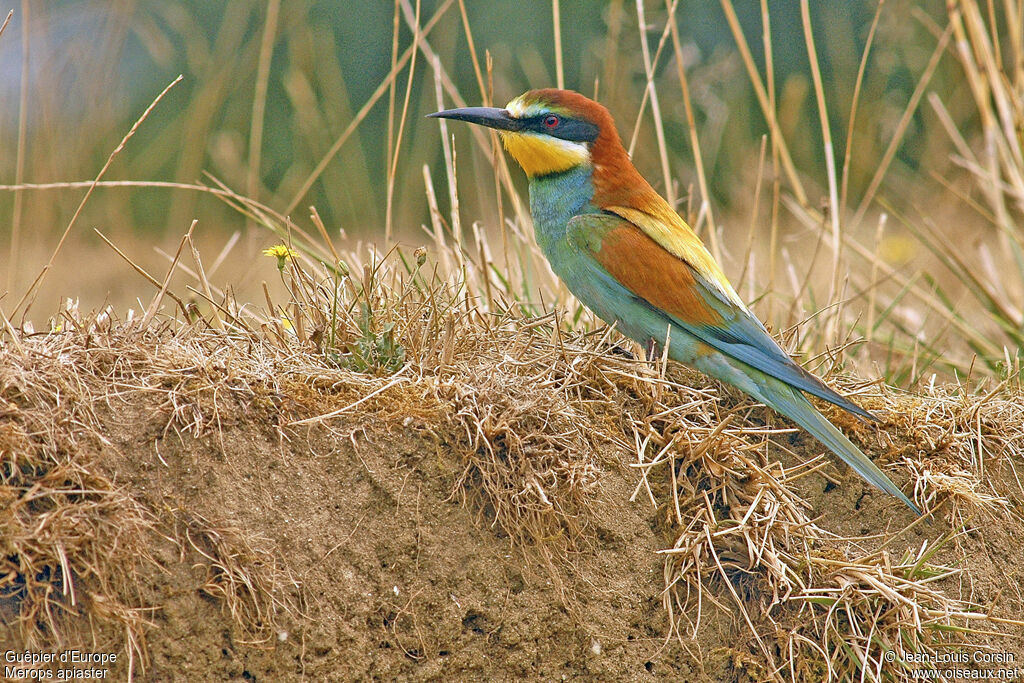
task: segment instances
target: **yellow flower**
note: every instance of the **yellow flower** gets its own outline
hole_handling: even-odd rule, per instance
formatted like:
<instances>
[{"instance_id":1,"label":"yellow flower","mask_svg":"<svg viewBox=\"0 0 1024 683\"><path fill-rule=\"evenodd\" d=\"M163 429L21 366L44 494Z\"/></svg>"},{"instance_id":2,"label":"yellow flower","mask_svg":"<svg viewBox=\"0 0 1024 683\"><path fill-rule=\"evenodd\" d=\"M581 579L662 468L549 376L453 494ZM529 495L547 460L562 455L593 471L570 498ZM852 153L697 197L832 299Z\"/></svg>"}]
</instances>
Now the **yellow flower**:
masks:
<instances>
[{"instance_id":1,"label":"yellow flower","mask_svg":"<svg viewBox=\"0 0 1024 683\"><path fill-rule=\"evenodd\" d=\"M894 264L903 265L912 260L918 251L918 242L906 235L896 234L891 235L886 235L882 240L879 246L879 251L882 257L887 263Z\"/></svg>"},{"instance_id":2,"label":"yellow flower","mask_svg":"<svg viewBox=\"0 0 1024 683\"><path fill-rule=\"evenodd\" d=\"M282 273L286 262L289 258L293 258L298 254L294 250L284 244L279 244L264 250L263 253L265 256L274 257L277 259L277 267Z\"/></svg>"}]
</instances>

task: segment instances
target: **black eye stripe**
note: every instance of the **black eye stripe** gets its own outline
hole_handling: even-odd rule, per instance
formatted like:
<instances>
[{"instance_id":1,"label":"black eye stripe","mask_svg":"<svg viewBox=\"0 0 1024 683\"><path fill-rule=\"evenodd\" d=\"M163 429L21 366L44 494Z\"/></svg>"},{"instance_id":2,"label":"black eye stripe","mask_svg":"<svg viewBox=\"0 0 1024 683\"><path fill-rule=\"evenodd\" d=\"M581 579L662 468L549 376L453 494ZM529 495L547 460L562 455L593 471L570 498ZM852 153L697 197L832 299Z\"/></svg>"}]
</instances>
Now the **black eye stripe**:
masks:
<instances>
[{"instance_id":1,"label":"black eye stripe","mask_svg":"<svg viewBox=\"0 0 1024 683\"><path fill-rule=\"evenodd\" d=\"M545 121L553 114L547 113L523 120L524 128L523 129L574 142L592 142L596 140L599 134L599 129L595 124L579 119L563 116L558 116L559 122L555 127L549 127Z\"/></svg>"}]
</instances>

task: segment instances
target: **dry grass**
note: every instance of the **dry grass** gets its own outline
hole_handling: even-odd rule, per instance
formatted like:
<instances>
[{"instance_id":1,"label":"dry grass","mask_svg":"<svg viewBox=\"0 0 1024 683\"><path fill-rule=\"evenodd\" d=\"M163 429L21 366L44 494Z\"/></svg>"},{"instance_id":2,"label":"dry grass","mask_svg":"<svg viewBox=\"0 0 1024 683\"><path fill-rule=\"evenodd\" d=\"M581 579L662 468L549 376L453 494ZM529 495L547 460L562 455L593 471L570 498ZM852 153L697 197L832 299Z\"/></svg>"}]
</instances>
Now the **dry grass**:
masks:
<instances>
[{"instance_id":1,"label":"dry grass","mask_svg":"<svg viewBox=\"0 0 1024 683\"><path fill-rule=\"evenodd\" d=\"M165 430L198 435L218 430L217 396L225 392L223 366L210 347L185 329L172 337L165 323L145 330L137 323L113 322L107 314L80 319L73 307L61 313L62 331L12 336L1 346L0 397L4 403L0 423L0 499L3 503L0 531L4 546L0 575L0 609L6 631L21 647L41 651L87 643L99 651L124 651L128 658L128 677L147 665L145 637L155 605L147 603L147 584L167 568L161 552L179 556L204 572L199 589L219 600L253 642L269 640L281 613L295 613L298 604L282 587L294 584L256 539L241 531L198 517L187 510L154 508L110 477L103 465L114 447L103 431L97 411L115 411L126 402L162 397L157 403L169 415Z\"/></svg>"},{"instance_id":2,"label":"dry grass","mask_svg":"<svg viewBox=\"0 0 1024 683\"><path fill-rule=\"evenodd\" d=\"M91 409L93 395L81 374L64 372L61 364L33 351L39 340L26 339L0 348L3 370L0 374L0 483L2 556L0 570L0 609L5 627L27 648L42 650L66 642L68 622L78 618L90 626L92 641L107 645L112 633L102 628L108 626L124 641L128 659L145 661L143 630L149 609L134 598L140 565L148 559L148 537L155 530L155 518L91 465L91 458L105 446Z\"/></svg>"},{"instance_id":3,"label":"dry grass","mask_svg":"<svg viewBox=\"0 0 1024 683\"><path fill-rule=\"evenodd\" d=\"M812 461L784 469L764 457L763 436L752 438L722 422L706 437L698 436L709 427L671 418L652 431L659 449L637 450L646 481L657 476L653 500L679 531L671 548L665 549L666 608L675 615L680 645L699 631L704 610L720 606L723 593L749 628L756 661L747 660L747 674L755 679L852 680L861 676L902 678L884 658L885 651L934 653L953 644L969 644L978 619L1020 627L1013 612L999 615L934 585L969 570L935 564L935 556L950 539L894 552L904 531L883 534L885 541L880 547L876 538L840 538L817 523L791 485L825 463ZM976 529L975 517L997 524L1020 520L980 473L985 468L972 455L978 447L1001 450L993 459L1001 467L1013 467L1022 442L1017 440L1019 408L1011 398L978 403L959 397L956 407L939 417L946 397L908 398L885 393L872 400L873 410L901 418L881 433L881 452L897 449L905 453L900 464L911 475L917 499L933 514L942 513L953 529ZM965 418L971 428L957 429Z\"/></svg>"}]
</instances>

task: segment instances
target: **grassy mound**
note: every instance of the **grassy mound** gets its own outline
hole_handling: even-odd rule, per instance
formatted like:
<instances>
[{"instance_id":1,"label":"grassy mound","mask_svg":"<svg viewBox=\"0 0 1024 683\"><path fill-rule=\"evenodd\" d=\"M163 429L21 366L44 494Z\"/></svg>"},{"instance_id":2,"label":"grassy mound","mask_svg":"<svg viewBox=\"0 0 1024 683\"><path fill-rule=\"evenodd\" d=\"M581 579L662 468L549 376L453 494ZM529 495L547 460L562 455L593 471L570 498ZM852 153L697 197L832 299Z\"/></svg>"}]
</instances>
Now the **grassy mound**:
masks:
<instances>
[{"instance_id":1,"label":"grassy mound","mask_svg":"<svg viewBox=\"0 0 1024 683\"><path fill-rule=\"evenodd\" d=\"M1004 387L986 394L936 388L921 396L835 379L885 421L877 428L828 414L931 513L922 520L823 455L819 445L769 412L679 366L635 360L631 345L610 330L588 335L566 333L558 318L484 313L456 290L392 259L353 278L340 268L333 279L311 275L288 255L294 301L275 316L222 307L219 324L119 320L64 311L48 333L12 332L0 345L0 539L0 639L20 650L116 652L113 677L302 678L594 675L615 678L652 674L688 679L735 680L910 677L914 659L944 652L1009 652L1024 662L1020 504L1024 494L1016 470L1024 445L1021 398Z\"/></svg>"}]
</instances>

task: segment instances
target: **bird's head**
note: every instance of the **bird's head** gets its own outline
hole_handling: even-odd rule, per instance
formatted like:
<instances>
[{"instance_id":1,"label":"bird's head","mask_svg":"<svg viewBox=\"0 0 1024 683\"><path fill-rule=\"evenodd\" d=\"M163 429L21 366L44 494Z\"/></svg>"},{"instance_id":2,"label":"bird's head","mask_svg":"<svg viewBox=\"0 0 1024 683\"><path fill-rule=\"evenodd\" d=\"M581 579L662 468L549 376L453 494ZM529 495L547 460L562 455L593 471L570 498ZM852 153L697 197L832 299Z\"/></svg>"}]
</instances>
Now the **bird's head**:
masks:
<instances>
[{"instance_id":1,"label":"bird's head","mask_svg":"<svg viewBox=\"0 0 1024 683\"><path fill-rule=\"evenodd\" d=\"M504 146L531 178L563 172L582 165L593 163L593 155L597 148L614 145L621 148L612 118L605 107L573 91L554 89L530 90L515 98L504 108L474 107L441 111L428 116L465 121L496 129L500 133Z\"/></svg>"}]
</instances>

